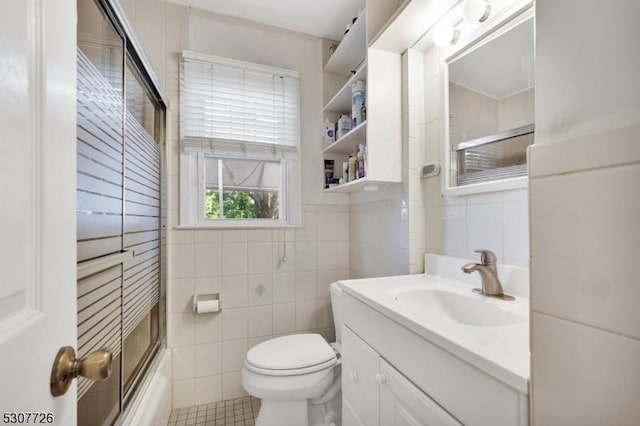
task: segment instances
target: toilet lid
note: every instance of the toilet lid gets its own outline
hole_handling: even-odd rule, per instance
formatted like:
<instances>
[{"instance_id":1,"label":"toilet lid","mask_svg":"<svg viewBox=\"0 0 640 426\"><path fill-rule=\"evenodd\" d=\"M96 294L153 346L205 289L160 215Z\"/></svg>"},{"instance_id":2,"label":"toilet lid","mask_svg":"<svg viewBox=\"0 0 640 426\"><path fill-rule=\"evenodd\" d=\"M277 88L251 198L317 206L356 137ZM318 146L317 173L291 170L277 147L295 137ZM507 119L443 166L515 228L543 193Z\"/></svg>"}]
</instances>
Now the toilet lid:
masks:
<instances>
[{"instance_id":1,"label":"toilet lid","mask_svg":"<svg viewBox=\"0 0 640 426\"><path fill-rule=\"evenodd\" d=\"M260 370L293 370L304 369L308 372L315 369L310 367L318 366L318 368L324 368L335 363L336 359L336 354L330 345L318 334L298 334L275 338L257 345L248 351L246 359L248 365L256 368Z\"/></svg>"}]
</instances>

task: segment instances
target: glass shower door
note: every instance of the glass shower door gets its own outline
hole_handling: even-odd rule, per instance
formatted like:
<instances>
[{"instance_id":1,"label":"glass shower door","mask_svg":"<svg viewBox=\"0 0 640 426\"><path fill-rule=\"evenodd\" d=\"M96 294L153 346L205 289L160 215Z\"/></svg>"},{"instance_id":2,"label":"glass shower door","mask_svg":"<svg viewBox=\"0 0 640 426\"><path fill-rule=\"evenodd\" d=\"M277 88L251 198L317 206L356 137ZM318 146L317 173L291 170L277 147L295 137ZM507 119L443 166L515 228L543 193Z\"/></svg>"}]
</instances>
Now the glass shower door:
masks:
<instances>
[{"instance_id":1,"label":"glass shower door","mask_svg":"<svg viewBox=\"0 0 640 426\"><path fill-rule=\"evenodd\" d=\"M77 127L77 255L79 269L96 261L122 251L123 196L123 131L124 85L123 77L125 41L114 29L93 0L89 1L79 0L78 5ZM84 277L79 271L77 300L78 318L78 355L83 356L95 350L106 348L113 353L112 373L106 381L94 383L81 377L78 382L78 425L111 425L121 412L121 363L122 295L123 273L122 262L106 266Z\"/></svg>"},{"instance_id":2,"label":"glass shower door","mask_svg":"<svg viewBox=\"0 0 640 426\"><path fill-rule=\"evenodd\" d=\"M100 0L78 0L77 103L77 178L78 352L80 357L97 349L107 349L113 354L112 373L108 380L96 383L81 378L78 382L78 425L101 426L113 424L126 409L163 342L164 331L163 312L165 257L164 205L163 154L164 104L158 100L157 91L128 40L128 35L116 18L103 12L109 7Z\"/></svg>"}]
</instances>

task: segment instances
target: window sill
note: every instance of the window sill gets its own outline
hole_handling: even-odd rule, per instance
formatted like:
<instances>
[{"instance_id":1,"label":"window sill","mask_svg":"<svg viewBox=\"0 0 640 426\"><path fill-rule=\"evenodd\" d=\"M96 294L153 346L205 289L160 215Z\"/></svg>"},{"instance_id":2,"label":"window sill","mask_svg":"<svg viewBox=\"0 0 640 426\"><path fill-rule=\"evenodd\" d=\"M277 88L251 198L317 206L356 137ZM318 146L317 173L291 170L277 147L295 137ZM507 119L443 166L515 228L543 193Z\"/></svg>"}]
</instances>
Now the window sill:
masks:
<instances>
[{"instance_id":1,"label":"window sill","mask_svg":"<svg viewBox=\"0 0 640 426\"><path fill-rule=\"evenodd\" d=\"M246 223L247 224L239 223L214 223L216 224L202 223L204 224L175 225L172 229L179 230L200 230L223 229L303 229L304 225L276 224Z\"/></svg>"},{"instance_id":2,"label":"window sill","mask_svg":"<svg viewBox=\"0 0 640 426\"><path fill-rule=\"evenodd\" d=\"M462 186L449 188L444 191L444 195L448 197L451 196L460 196L493 192L528 188L528 176L522 176L520 177L500 180L498 181L486 182Z\"/></svg>"}]
</instances>

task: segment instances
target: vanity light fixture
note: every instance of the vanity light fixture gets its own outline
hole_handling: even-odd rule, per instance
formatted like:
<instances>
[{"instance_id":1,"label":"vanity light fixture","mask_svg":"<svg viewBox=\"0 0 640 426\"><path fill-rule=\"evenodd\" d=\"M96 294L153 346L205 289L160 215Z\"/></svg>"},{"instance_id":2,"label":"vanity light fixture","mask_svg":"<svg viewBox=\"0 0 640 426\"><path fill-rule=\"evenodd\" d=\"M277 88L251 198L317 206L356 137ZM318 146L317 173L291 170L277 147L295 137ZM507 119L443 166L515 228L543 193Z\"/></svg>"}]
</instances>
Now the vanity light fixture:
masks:
<instances>
[{"instance_id":1,"label":"vanity light fixture","mask_svg":"<svg viewBox=\"0 0 640 426\"><path fill-rule=\"evenodd\" d=\"M456 29L451 25L447 23L442 23L437 25L434 29L433 34L433 41L436 46L443 47L454 44L457 42L460 35L460 31Z\"/></svg>"},{"instance_id":2,"label":"vanity light fixture","mask_svg":"<svg viewBox=\"0 0 640 426\"><path fill-rule=\"evenodd\" d=\"M476 22L483 22L487 20L490 14L491 7L486 0L465 0L463 7L463 14L464 20L471 23Z\"/></svg>"}]
</instances>

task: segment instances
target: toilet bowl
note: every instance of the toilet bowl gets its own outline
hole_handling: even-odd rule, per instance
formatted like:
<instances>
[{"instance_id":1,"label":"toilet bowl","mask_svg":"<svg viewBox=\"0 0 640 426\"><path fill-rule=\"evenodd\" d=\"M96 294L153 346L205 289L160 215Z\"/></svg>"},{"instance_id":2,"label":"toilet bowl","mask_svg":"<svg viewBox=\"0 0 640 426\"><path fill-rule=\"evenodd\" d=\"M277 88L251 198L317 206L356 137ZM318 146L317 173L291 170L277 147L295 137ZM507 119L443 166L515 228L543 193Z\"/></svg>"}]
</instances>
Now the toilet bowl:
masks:
<instances>
[{"instance_id":1,"label":"toilet bowl","mask_svg":"<svg viewBox=\"0 0 640 426\"><path fill-rule=\"evenodd\" d=\"M341 426L341 368L340 349L342 321L340 308L342 296L342 291L335 282L330 288L337 342L329 344L320 334L299 334L284 336L272 339L257 345L248 351L242 371L242 384L248 393L262 400L260 411L256 420L256 426Z\"/></svg>"}]
</instances>

